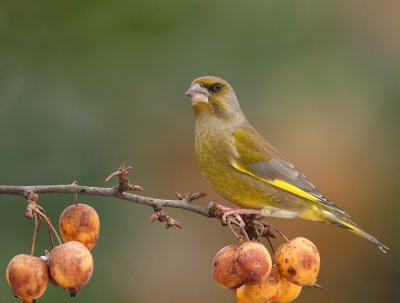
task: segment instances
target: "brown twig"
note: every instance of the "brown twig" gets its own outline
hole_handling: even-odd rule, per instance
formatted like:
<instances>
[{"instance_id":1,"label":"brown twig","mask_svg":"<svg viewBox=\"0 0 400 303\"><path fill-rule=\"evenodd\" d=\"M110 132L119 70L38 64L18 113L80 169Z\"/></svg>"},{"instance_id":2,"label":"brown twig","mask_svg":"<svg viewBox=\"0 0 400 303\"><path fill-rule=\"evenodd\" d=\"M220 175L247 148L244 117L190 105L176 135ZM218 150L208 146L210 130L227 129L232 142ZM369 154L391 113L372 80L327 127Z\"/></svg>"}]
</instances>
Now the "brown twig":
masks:
<instances>
[{"instance_id":1,"label":"brown twig","mask_svg":"<svg viewBox=\"0 0 400 303\"><path fill-rule=\"evenodd\" d=\"M105 180L105 182L106 182L110 181L113 177L118 176L119 180L119 181L118 185L114 188L117 193L121 193L129 190L138 191L143 191L143 188L139 185L132 185L130 184L128 176L131 170L132 170L132 166L125 166L125 162L123 162L117 171L114 172L108 176Z\"/></svg>"},{"instance_id":2,"label":"brown twig","mask_svg":"<svg viewBox=\"0 0 400 303\"><path fill-rule=\"evenodd\" d=\"M187 193L183 194L178 192L175 192L175 194L178 199L178 200L185 201L188 203L193 202L191 201L199 199L208 195L206 194L208 193L199 192L191 193Z\"/></svg>"},{"instance_id":3,"label":"brown twig","mask_svg":"<svg viewBox=\"0 0 400 303\"><path fill-rule=\"evenodd\" d=\"M47 223L48 227L55 235L59 243L59 244L63 244L56 230L50 221L50 218L46 215L44 210L41 206L37 204L38 198L39 200L39 195L30 188L26 188L23 194L26 198L27 202L27 205L25 214L26 218L30 219L35 218L35 225L33 237L31 245L31 254L33 254L37 233L40 223L38 219ZM71 185L77 185L76 181ZM52 239L50 235L50 240L53 245Z\"/></svg>"},{"instance_id":4,"label":"brown twig","mask_svg":"<svg viewBox=\"0 0 400 303\"><path fill-rule=\"evenodd\" d=\"M208 217L214 217L208 213L208 207L203 207L195 205L191 205L185 201L164 199L154 199L156 198L142 196L126 192L116 193L114 188L107 188L87 186L83 186L75 184L68 184L66 185L46 185L24 186L0 185L0 194L5 194L25 196L27 191L39 194L75 194L75 193L87 195L110 197L149 206L154 209L171 208L178 208L193 212Z\"/></svg>"},{"instance_id":5,"label":"brown twig","mask_svg":"<svg viewBox=\"0 0 400 303\"><path fill-rule=\"evenodd\" d=\"M172 227L177 227L181 229L183 228L181 224L176 220L171 217L161 210L157 210L150 216L149 223L152 223L157 220L160 222L165 222L166 225L165 225L167 229L171 228Z\"/></svg>"},{"instance_id":6,"label":"brown twig","mask_svg":"<svg viewBox=\"0 0 400 303\"><path fill-rule=\"evenodd\" d=\"M175 193L177 199L158 199L134 194L126 191L140 191L144 189L138 185L131 185L129 181L128 175L132 168L131 166L127 166L123 163L118 170L109 175L104 181L108 181L112 178L117 176L119 181L117 186L108 188L79 185L76 181L71 184L63 185L44 185L24 186L0 185L0 194L20 195L26 197L27 201L27 207L26 216L32 219L34 214L37 214L39 219L46 221L50 229L57 238L60 244L61 240L49 219L45 214L43 209L36 202L40 194L74 194L75 196L79 194L109 197L132 202L152 207L154 212L150 219L151 222L158 221L166 223L167 228L175 226L182 229L182 225L176 220L172 218L163 211L164 208L177 208L192 212L210 218L217 218L225 225L228 218L232 216L234 221L232 221L239 229L244 238L248 238L245 228L253 220L250 214L258 212L254 210L250 210L249 215L239 214L235 214L235 209L223 206L214 201L210 202L207 207L202 207L191 203L192 201L206 196L206 194L201 192L180 194L182 193ZM261 236L271 237L271 233L263 233ZM270 225L267 225L282 235L283 234Z\"/></svg>"}]
</instances>

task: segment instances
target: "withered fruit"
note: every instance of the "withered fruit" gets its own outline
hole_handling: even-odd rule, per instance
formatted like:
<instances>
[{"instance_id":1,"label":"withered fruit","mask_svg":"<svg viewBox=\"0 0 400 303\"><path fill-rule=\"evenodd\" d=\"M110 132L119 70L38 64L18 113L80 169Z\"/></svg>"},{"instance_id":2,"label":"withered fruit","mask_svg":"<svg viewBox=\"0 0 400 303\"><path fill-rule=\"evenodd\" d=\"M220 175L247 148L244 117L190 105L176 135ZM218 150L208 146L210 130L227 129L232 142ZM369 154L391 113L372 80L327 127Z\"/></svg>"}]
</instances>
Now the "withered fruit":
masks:
<instances>
[{"instance_id":1,"label":"withered fruit","mask_svg":"<svg viewBox=\"0 0 400 303\"><path fill-rule=\"evenodd\" d=\"M246 284L260 284L264 282L268 277L271 271L272 266L272 262L271 257L268 251L265 246L258 242L244 242L237 250L235 257L235 270L245 285Z\"/></svg>"},{"instance_id":2,"label":"withered fruit","mask_svg":"<svg viewBox=\"0 0 400 303\"><path fill-rule=\"evenodd\" d=\"M236 288L242 285L243 283L240 277L237 275L234 264L235 264L235 256L238 246L234 245L230 245L221 249L215 256L212 263L212 274L214 279L222 286L226 288Z\"/></svg>"},{"instance_id":3,"label":"withered fruit","mask_svg":"<svg viewBox=\"0 0 400 303\"><path fill-rule=\"evenodd\" d=\"M276 267L272 267L271 272L266 281L260 284L255 285L250 284L246 284L244 288L249 298L254 302L276 302L282 293L283 282L283 278L280 274Z\"/></svg>"},{"instance_id":4,"label":"withered fruit","mask_svg":"<svg viewBox=\"0 0 400 303\"><path fill-rule=\"evenodd\" d=\"M59 219L59 226L60 232L64 242L77 241L85 245L88 249L92 249L95 245L99 237L100 227L100 222L99 217L95 209L88 205L84 204L75 204L66 208L62 213Z\"/></svg>"},{"instance_id":5,"label":"withered fruit","mask_svg":"<svg viewBox=\"0 0 400 303\"><path fill-rule=\"evenodd\" d=\"M280 296L277 301L279 303L289 303L293 301L299 296L303 286L299 286L292 283L283 277L282 276L283 281L282 292Z\"/></svg>"},{"instance_id":6,"label":"withered fruit","mask_svg":"<svg viewBox=\"0 0 400 303\"><path fill-rule=\"evenodd\" d=\"M244 285L236 289L235 295L237 302L238 303L259 303L252 300L251 299L245 290L245 285Z\"/></svg>"},{"instance_id":7,"label":"withered fruit","mask_svg":"<svg viewBox=\"0 0 400 303\"><path fill-rule=\"evenodd\" d=\"M68 290L71 296L75 296L80 291L82 287L88 283L92 275L94 266L92 256L89 250L82 244L76 241L72 241L55 247L50 253L48 262L50 275L58 285Z\"/></svg>"},{"instance_id":8,"label":"withered fruit","mask_svg":"<svg viewBox=\"0 0 400 303\"><path fill-rule=\"evenodd\" d=\"M317 247L309 240L298 236L287 243L285 243L278 247L275 256L277 267L282 276L292 283L301 286L312 286L316 284L317 278L320 268L320 257Z\"/></svg>"},{"instance_id":9,"label":"withered fruit","mask_svg":"<svg viewBox=\"0 0 400 303\"><path fill-rule=\"evenodd\" d=\"M13 258L9 263L6 270L6 279L16 297L20 298L25 303L31 303L43 295L47 287L49 279L47 262L37 257L25 254L19 254Z\"/></svg>"}]
</instances>

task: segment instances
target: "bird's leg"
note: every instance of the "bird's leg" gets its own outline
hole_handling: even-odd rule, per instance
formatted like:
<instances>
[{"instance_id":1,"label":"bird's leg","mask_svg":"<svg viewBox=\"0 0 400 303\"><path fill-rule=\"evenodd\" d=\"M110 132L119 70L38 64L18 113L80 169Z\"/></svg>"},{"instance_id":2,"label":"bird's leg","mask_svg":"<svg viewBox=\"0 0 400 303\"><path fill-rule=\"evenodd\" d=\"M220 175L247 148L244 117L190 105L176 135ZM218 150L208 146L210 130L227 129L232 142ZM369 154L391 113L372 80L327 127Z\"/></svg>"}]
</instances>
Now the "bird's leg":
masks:
<instances>
[{"instance_id":1,"label":"bird's leg","mask_svg":"<svg viewBox=\"0 0 400 303\"><path fill-rule=\"evenodd\" d=\"M288 242L287 238L279 229L268 223L262 220L268 217L260 210L254 209L232 208L221 205L214 201L209 204L208 211L210 216L215 218L219 218L224 225L230 225L232 230L232 223L239 227L241 234L246 234L250 238L261 239L259 238L264 237L268 239L268 241L272 238L276 238L275 234L272 231L276 232L283 238ZM236 232L234 234L238 236Z\"/></svg>"},{"instance_id":2,"label":"bird's leg","mask_svg":"<svg viewBox=\"0 0 400 303\"><path fill-rule=\"evenodd\" d=\"M222 223L227 222L227 223L233 232L237 237L243 241L250 241L251 238L248 233L248 227L251 227L252 230L254 230L257 236L257 241L262 236L264 229L264 225L257 220L260 214L260 210L244 209L225 209L222 213L221 219ZM234 223L238 228L240 232L239 236L233 229L231 223Z\"/></svg>"},{"instance_id":3,"label":"bird's leg","mask_svg":"<svg viewBox=\"0 0 400 303\"><path fill-rule=\"evenodd\" d=\"M215 201L213 201L209 204L208 208L208 212L210 217L212 217L219 218L224 225L227 225L227 221L228 217L233 217L237 219L241 224L243 227L245 224L240 216L242 215L247 216L251 215L256 216L265 217L260 210L243 208L233 208L221 205Z\"/></svg>"}]
</instances>

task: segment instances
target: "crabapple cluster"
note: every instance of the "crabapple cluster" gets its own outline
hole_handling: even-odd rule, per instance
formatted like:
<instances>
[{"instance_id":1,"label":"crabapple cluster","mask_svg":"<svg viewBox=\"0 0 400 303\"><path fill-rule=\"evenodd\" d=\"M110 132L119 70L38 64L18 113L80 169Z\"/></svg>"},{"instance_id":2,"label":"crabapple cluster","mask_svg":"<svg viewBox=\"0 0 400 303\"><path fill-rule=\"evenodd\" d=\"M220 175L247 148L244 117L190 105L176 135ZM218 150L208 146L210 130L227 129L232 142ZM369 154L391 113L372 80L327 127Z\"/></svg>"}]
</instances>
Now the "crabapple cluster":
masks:
<instances>
[{"instance_id":1,"label":"crabapple cluster","mask_svg":"<svg viewBox=\"0 0 400 303\"><path fill-rule=\"evenodd\" d=\"M94 266L93 259L90 251L94 246L99 237L100 223L97 213L93 208L85 204L75 204L66 208L61 215L59 219L59 228L64 243L54 247L46 256L38 257L26 254L20 254L12 258L6 270L6 279L16 297L20 298L25 303L31 303L43 295L47 288L49 282L57 286L67 289L71 296L75 296L89 281L92 275Z\"/></svg>"},{"instance_id":2,"label":"crabapple cluster","mask_svg":"<svg viewBox=\"0 0 400 303\"><path fill-rule=\"evenodd\" d=\"M275 263L273 266L271 257L265 246L259 242L251 241L244 242L240 246L232 245L224 247L215 255L212 265L212 273L214 278L222 287L233 289L238 303L274 302L283 303L288 303L293 301L299 296L303 286L315 286L320 267L320 258L319 253L315 245L307 239L301 237L297 237L279 246L274 256Z\"/></svg>"}]
</instances>

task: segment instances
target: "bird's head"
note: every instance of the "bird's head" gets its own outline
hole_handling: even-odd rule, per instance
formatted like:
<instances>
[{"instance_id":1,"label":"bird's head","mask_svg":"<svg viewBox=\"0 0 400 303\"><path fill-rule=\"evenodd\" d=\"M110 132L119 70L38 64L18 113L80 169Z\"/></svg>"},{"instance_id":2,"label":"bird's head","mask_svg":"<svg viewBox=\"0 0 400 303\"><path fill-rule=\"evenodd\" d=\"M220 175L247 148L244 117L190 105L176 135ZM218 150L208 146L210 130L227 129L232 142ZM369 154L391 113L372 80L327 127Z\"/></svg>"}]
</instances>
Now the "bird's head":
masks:
<instances>
[{"instance_id":1,"label":"bird's head","mask_svg":"<svg viewBox=\"0 0 400 303\"><path fill-rule=\"evenodd\" d=\"M235 92L229 83L221 78L209 76L205 76L193 80L192 84L186 93L187 96L191 98L194 111L196 115L213 115L219 118L223 118L225 119L234 117L241 113Z\"/></svg>"}]
</instances>

